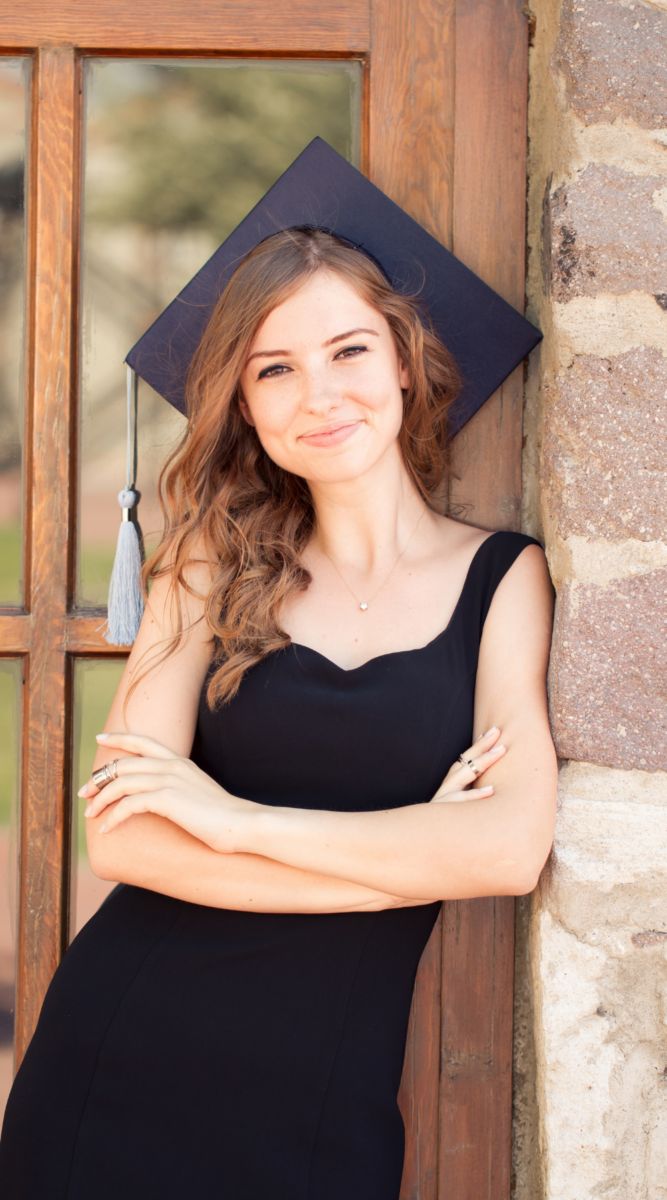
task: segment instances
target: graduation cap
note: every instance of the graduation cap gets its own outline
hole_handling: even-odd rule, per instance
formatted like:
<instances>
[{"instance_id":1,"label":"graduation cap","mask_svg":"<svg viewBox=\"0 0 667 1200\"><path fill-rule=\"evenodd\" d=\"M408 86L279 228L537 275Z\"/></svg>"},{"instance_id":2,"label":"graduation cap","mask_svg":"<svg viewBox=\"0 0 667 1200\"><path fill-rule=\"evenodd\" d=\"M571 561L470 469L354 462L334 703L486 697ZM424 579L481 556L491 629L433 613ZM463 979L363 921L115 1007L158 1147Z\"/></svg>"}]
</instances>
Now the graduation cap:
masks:
<instances>
[{"instance_id":1,"label":"graduation cap","mask_svg":"<svg viewBox=\"0 0 667 1200\"><path fill-rule=\"evenodd\" d=\"M140 530L131 515L139 497L135 489L137 375L179 411L186 414L185 385L188 369L216 303L236 267L253 248L276 232L297 226L317 227L344 238L376 262L397 292L419 295L437 334L456 360L464 383L447 413L449 438L454 437L544 335L322 138L315 136L125 356L128 369L127 412L128 431L126 487L118 494L123 516L109 592L107 642L130 645L136 635L143 609L139 577L142 555Z\"/></svg>"}]
</instances>

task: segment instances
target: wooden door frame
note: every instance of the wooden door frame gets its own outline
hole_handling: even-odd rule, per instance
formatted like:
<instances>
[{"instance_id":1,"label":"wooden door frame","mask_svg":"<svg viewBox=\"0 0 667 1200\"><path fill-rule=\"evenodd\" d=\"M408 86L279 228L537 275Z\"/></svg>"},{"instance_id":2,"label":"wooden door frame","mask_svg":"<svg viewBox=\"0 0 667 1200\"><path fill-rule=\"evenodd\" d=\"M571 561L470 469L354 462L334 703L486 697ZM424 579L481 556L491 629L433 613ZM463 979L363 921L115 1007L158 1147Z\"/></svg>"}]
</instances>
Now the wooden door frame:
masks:
<instances>
[{"instance_id":1,"label":"wooden door frame","mask_svg":"<svg viewBox=\"0 0 667 1200\"><path fill-rule=\"evenodd\" d=\"M32 87L28 179L24 509L25 515L24 606L0 608L0 655L23 660L16 1022L17 1067L34 1030L44 993L69 941L73 668L76 657L124 657L102 639L105 610L75 607L75 582L78 379L77 353L82 60L86 55L355 58L364 66L360 168L519 310L524 306L528 19L520 0L339 0L330 6L304 1L121 0L103 7L94 0L0 2L0 54L32 57ZM406 1158L401 1200L503 1200L510 1190L514 899L503 897L445 903L422 960L416 984L399 1102L406 1122ZM519 367L458 435L453 446L451 503L465 506L464 519L488 528L520 528L523 368Z\"/></svg>"}]
</instances>

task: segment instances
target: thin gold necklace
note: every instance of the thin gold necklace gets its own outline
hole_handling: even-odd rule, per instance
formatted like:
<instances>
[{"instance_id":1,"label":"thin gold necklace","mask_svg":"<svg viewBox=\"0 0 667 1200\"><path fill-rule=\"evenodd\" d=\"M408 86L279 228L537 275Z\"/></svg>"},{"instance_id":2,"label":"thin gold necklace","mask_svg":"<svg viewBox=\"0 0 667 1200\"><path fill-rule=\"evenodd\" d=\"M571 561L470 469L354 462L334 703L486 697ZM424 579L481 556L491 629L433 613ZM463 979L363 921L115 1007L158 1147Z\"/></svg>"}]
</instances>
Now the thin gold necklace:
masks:
<instances>
[{"instance_id":1,"label":"thin gold necklace","mask_svg":"<svg viewBox=\"0 0 667 1200\"><path fill-rule=\"evenodd\" d=\"M334 561L322 547L322 551L329 560L348 589L353 596L359 609L363 612L368 610L370 602L374 600L381 590L385 585L405 552L421 521L428 509L425 507L404 546L398 556L389 572L379 587L369 600L360 600L356 594L347 582Z\"/></svg>"}]
</instances>

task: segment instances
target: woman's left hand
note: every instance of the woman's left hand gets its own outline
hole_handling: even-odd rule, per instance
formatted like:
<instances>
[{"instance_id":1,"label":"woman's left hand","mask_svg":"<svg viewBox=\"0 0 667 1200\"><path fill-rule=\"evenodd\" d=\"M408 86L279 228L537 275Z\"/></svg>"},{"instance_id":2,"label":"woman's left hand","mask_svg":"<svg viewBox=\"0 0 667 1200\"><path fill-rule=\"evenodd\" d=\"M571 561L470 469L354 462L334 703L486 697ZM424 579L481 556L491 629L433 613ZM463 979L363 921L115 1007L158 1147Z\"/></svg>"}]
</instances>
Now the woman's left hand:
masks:
<instances>
[{"instance_id":1,"label":"woman's left hand","mask_svg":"<svg viewBox=\"0 0 667 1200\"><path fill-rule=\"evenodd\" d=\"M91 778L77 794L91 800L84 813L88 817L96 817L108 807L108 813L100 831L108 832L135 813L151 812L169 819L218 852L232 853L240 849L241 832L250 816L263 808L260 804L231 795L189 759L178 756L165 746L151 737L125 732L111 732L98 742L102 746L117 747L125 755L117 760L117 777L98 789Z\"/></svg>"}]
</instances>

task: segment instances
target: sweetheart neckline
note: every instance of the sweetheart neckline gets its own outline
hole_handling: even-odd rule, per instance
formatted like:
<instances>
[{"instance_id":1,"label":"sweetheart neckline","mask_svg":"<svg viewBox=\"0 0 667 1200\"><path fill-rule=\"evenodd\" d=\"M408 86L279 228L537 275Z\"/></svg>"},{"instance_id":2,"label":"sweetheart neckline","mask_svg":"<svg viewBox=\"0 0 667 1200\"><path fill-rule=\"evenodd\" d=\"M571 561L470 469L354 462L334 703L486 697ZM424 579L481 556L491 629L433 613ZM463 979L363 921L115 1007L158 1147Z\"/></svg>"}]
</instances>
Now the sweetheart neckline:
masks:
<instances>
[{"instance_id":1,"label":"sweetheart neckline","mask_svg":"<svg viewBox=\"0 0 667 1200\"><path fill-rule=\"evenodd\" d=\"M427 651L443 638L450 630L461 606L474 566L483 547L497 535L507 531L497 530L491 532L477 547L469 563L460 592L447 624L431 639L421 646L383 652L368 659L356 666L347 668L342 666L329 657L313 647L291 640L285 650L302 650L314 655L338 672L345 675L352 675L380 661L390 658Z\"/></svg>"}]
</instances>

